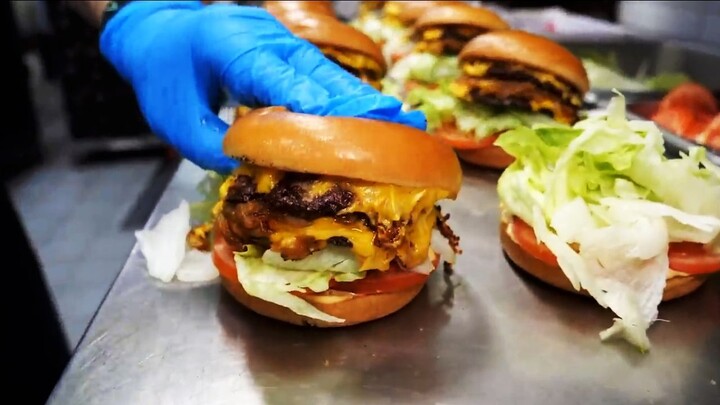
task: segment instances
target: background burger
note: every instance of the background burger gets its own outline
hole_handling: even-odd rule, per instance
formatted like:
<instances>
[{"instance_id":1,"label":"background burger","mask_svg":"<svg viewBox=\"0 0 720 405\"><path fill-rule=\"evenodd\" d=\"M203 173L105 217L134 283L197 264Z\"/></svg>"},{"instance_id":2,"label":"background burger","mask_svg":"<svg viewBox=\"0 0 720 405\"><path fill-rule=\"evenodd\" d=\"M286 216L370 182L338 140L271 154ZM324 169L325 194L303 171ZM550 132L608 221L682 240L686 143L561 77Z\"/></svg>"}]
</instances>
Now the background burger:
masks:
<instances>
[{"instance_id":1,"label":"background burger","mask_svg":"<svg viewBox=\"0 0 720 405\"><path fill-rule=\"evenodd\" d=\"M461 100L455 113L430 107L431 113L442 116L442 135L457 149L461 159L474 164L504 169L513 159L492 144L498 135L504 131L521 126L546 123L558 123L568 125L575 123L589 87L587 74L580 60L564 47L549 39L522 31L505 30L492 32L476 37L463 48L459 56L459 64L462 75L449 86L452 95Z\"/></svg>"},{"instance_id":2,"label":"background burger","mask_svg":"<svg viewBox=\"0 0 720 405\"><path fill-rule=\"evenodd\" d=\"M262 6L269 12L274 15L287 12L298 11L303 11L309 13L320 14L335 18L337 17L333 6L332 1L265 1Z\"/></svg>"},{"instance_id":3,"label":"background burger","mask_svg":"<svg viewBox=\"0 0 720 405\"><path fill-rule=\"evenodd\" d=\"M440 6L452 4L459 5L466 5L461 1L386 1L380 12L362 15L355 19L351 24L365 33L380 45L387 62L391 63L396 61L413 49L413 42L410 37L413 25L424 12Z\"/></svg>"},{"instance_id":4,"label":"background burger","mask_svg":"<svg viewBox=\"0 0 720 405\"><path fill-rule=\"evenodd\" d=\"M308 41L318 47L327 57L352 74L379 90L381 89L381 80L387 71L387 67L379 46L366 35L360 31L332 17L299 11L274 14L276 18L294 34Z\"/></svg>"},{"instance_id":5,"label":"background burger","mask_svg":"<svg viewBox=\"0 0 720 405\"><path fill-rule=\"evenodd\" d=\"M457 57L461 49L472 37L491 30L507 28L507 24L491 10L460 3L433 8L419 18L414 26L412 37L418 40L413 51L405 55L393 65L388 74L387 80L383 82L383 92L404 99L413 88L418 87L433 89L459 76Z\"/></svg>"},{"instance_id":6,"label":"background burger","mask_svg":"<svg viewBox=\"0 0 720 405\"><path fill-rule=\"evenodd\" d=\"M441 260L449 260L458 249L458 238L453 234L436 204L442 199L454 199L459 190L462 176L459 163L452 149L421 131L397 124L357 118L323 117L292 113L280 108L265 108L252 111L232 125L225 138L224 152L243 161L243 165L220 186L212 240L213 261L220 271L223 286L240 302L257 313L294 324L328 327L350 325L383 317L400 309L414 298Z\"/></svg>"}]
</instances>

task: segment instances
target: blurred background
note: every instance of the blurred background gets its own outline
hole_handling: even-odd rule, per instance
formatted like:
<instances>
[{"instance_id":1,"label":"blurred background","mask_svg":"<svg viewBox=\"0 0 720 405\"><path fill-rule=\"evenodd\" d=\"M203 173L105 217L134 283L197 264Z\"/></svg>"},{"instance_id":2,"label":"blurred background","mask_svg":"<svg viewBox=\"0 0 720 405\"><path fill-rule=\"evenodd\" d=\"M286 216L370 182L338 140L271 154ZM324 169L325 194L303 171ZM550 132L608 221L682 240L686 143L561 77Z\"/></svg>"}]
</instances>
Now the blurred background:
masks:
<instances>
[{"instance_id":1,"label":"blurred background","mask_svg":"<svg viewBox=\"0 0 720 405\"><path fill-rule=\"evenodd\" d=\"M1 2L5 48L9 51L10 109L5 112L1 173L40 263L58 309L70 346L75 346L129 254L135 241L133 232L143 226L179 163L179 157L150 133L138 109L131 89L102 58L97 49L98 33L60 2L40 1ZM720 2L599 1L591 2L501 1L487 4L503 14L514 27L560 38L579 52L602 51L612 68L628 77L644 73L684 74L718 91L720 85ZM336 2L336 10L341 17L352 18L359 2ZM647 41L629 45L628 37Z\"/></svg>"}]
</instances>

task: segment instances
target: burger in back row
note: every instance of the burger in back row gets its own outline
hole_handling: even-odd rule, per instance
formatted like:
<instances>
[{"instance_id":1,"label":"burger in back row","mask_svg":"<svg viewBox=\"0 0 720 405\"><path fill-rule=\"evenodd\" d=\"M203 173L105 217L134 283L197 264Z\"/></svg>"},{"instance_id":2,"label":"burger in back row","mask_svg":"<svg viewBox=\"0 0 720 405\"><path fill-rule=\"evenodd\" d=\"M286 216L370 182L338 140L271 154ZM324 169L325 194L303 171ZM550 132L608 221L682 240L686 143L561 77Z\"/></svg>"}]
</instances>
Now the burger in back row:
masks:
<instances>
[{"instance_id":1,"label":"burger in back row","mask_svg":"<svg viewBox=\"0 0 720 405\"><path fill-rule=\"evenodd\" d=\"M387 93L404 99L411 90L416 87L433 89L459 76L457 56L466 43L476 36L494 30L508 28L508 24L492 11L463 3L459 5L446 5L435 8L423 14L415 23L412 37L416 39L414 50L397 61L390 70L383 84L383 91Z\"/></svg>"},{"instance_id":2,"label":"burger in back row","mask_svg":"<svg viewBox=\"0 0 720 405\"><path fill-rule=\"evenodd\" d=\"M294 34L304 39L318 47L324 55L349 72L379 90L381 86L381 80L387 71L387 67L380 48L372 39L358 30L332 17L300 11L273 14L274 16Z\"/></svg>"},{"instance_id":3,"label":"burger in back row","mask_svg":"<svg viewBox=\"0 0 720 405\"><path fill-rule=\"evenodd\" d=\"M457 150L460 158L470 163L493 168L506 168L514 159L493 144L498 135L505 131L523 126L531 127L536 124L571 125L577 121L584 97L589 88L588 78L581 61L568 50L550 39L518 30L499 30L477 36L461 50L458 61L459 76L446 85L433 89L415 89L407 95L406 103L424 111L428 117L429 131L441 137Z\"/></svg>"}]
</instances>

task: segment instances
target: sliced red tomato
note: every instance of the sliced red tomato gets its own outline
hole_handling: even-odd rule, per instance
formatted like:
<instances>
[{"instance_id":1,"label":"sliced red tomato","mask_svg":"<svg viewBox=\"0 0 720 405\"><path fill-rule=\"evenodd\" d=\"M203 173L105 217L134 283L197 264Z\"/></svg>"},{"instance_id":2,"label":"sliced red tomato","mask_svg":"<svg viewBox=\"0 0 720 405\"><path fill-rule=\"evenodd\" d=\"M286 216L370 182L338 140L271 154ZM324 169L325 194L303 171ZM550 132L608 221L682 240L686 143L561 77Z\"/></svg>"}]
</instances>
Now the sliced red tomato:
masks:
<instances>
[{"instance_id":1,"label":"sliced red tomato","mask_svg":"<svg viewBox=\"0 0 720 405\"><path fill-rule=\"evenodd\" d=\"M671 243L669 247L669 253L668 253L670 268L674 270L690 274L706 274L720 271L720 254L708 252L702 244L686 242L680 243Z\"/></svg>"},{"instance_id":2,"label":"sliced red tomato","mask_svg":"<svg viewBox=\"0 0 720 405\"><path fill-rule=\"evenodd\" d=\"M473 150L487 147L493 144L498 137L497 135L489 136L479 140L466 136L456 127L454 123L445 123L433 133L456 150Z\"/></svg>"},{"instance_id":3,"label":"sliced red tomato","mask_svg":"<svg viewBox=\"0 0 720 405\"><path fill-rule=\"evenodd\" d=\"M418 273L401 269L393 264L390 269L383 271L372 270L368 271L364 279L348 282L339 282L331 280L330 287L335 290L350 292L357 294L375 294L399 291L423 284L427 281L428 275ZM212 257L214 263L222 277L233 280L237 279L237 272L232 249L225 241L219 232L215 232ZM312 295L315 293L296 293L300 296L308 294ZM437 268L438 262L437 258L433 264Z\"/></svg>"},{"instance_id":4,"label":"sliced red tomato","mask_svg":"<svg viewBox=\"0 0 720 405\"><path fill-rule=\"evenodd\" d=\"M360 294L373 294L386 293L404 290L425 283L428 277L428 275L401 269L393 263L390 268L384 271L371 270L367 272L365 278L351 282L337 282L333 280L330 285L332 289ZM437 261L433 264L437 267Z\"/></svg>"},{"instance_id":5,"label":"sliced red tomato","mask_svg":"<svg viewBox=\"0 0 720 405\"><path fill-rule=\"evenodd\" d=\"M539 260L551 266L558 266L557 258L549 249L545 244L538 242L535 234L533 228L521 219L514 216L511 225L511 232L517 244L530 255Z\"/></svg>"},{"instance_id":6,"label":"sliced red tomato","mask_svg":"<svg viewBox=\"0 0 720 405\"><path fill-rule=\"evenodd\" d=\"M706 274L720 271L720 254L708 252L702 244L686 242L679 243L670 243L668 252L669 266L673 270L689 274ZM556 256L543 244L538 242L533 229L527 223L516 217L514 217L511 224L511 230L519 246L532 256L552 266L558 265Z\"/></svg>"}]
</instances>

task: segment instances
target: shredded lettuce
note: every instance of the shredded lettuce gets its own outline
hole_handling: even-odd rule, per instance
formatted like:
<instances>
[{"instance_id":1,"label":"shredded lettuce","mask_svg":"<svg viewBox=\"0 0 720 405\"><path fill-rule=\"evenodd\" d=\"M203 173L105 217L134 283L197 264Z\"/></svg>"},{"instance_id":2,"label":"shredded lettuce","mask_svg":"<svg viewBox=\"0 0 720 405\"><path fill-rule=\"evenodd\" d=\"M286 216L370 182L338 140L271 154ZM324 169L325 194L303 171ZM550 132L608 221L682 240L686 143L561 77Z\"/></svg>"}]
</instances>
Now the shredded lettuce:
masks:
<instances>
[{"instance_id":1,"label":"shredded lettuce","mask_svg":"<svg viewBox=\"0 0 720 405\"><path fill-rule=\"evenodd\" d=\"M618 317L611 328L601 333L601 338L622 337L644 351L651 347L646 331L656 319L669 267L667 256L668 242L687 241L719 246L720 241L720 169L708 162L704 149L695 148L678 159L665 158L662 134L653 122L627 120L624 97L619 95L612 99L605 114L588 118L569 128L551 126L523 127L502 134L495 143L517 159L498 180L498 192L504 209L531 225L538 239L554 253L561 268L575 288L587 290L601 306L611 308ZM570 245L579 246L576 252Z\"/></svg>"},{"instance_id":2,"label":"shredded lettuce","mask_svg":"<svg viewBox=\"0 0 720 405\"><path fill-rule=\"evenodd\" d=\"M212 171L207 171L205 177L198 184L196 190L202 197L201 201L193 202L190 206L190 212L191 222L196 224L205 223L213 219L212 211L214 207L219 200L219 188L227 177L216 172Z\"/></svg>"},{"instance_id":3,"label":"shredded lettuce","mask_svg":"<svg viewBox=\"0 0 720 405\"><path fill-rule=\"evenodd\" d=\"M300 260L285 260L281 257L280 253L268 250L263 254L262 259L266 264L284 269L310 271L329 271L341 273L358 273L361 264L356 260L355 255L350 248L329 246L324 249L314 252L308 256Z\"/></svg>"},{"instance_id":4,"label":"shredded lettuce","mask_svg":"<svg viewBox=\"0 0 720 405\"><path fill-rule=\"evenodd\" d=\"M248 245L246 252L235 252L235 259L238 277L247 293L252 296L283 306L300 315L328 322L343 322L343 320L320 311L306 301L291 294L292 291L305 291L322 292L328 290L330 281L349 282L361 279L365 276L365 272L359 272L359 264L349 249L337 247L330 247L316 252L301 260L285 260L277 253L267 250L263 254L256 246Z\"/></svg>"},{"instance_id":5,"label":"shredded lettuce","mask_svg":"<svg viewBox=\"0 0 720 405\"><path fill-rule=\"evenodd\" d=\"M438 56L430 53L418 52L412 52L395 63L388 73L387 77L399 83L403 84L408 80L414 80L427 83L440 83L455 79L461 75L456 56Z\"/></svg>"},{"instance_id":6,"label":"shredded lettuce","mask_svg":"<svg viewBox=\"0 0 720 405\"><path fill-rule=\"evenodd\" d=\"M531 127L535 125L560 125L550 117L543 114L530 112L508 107L496 107L478 103L469 103L458 99L449 91L447 86L443 84L433 90L426 87L416 87L407 94L405 101L411 107L421 111L426 115L428 132L432 133L445 122L454 121L459 130L474 135L476 139L481 139L505 130L526 126Z\"/></svg>"}]
</instances>

